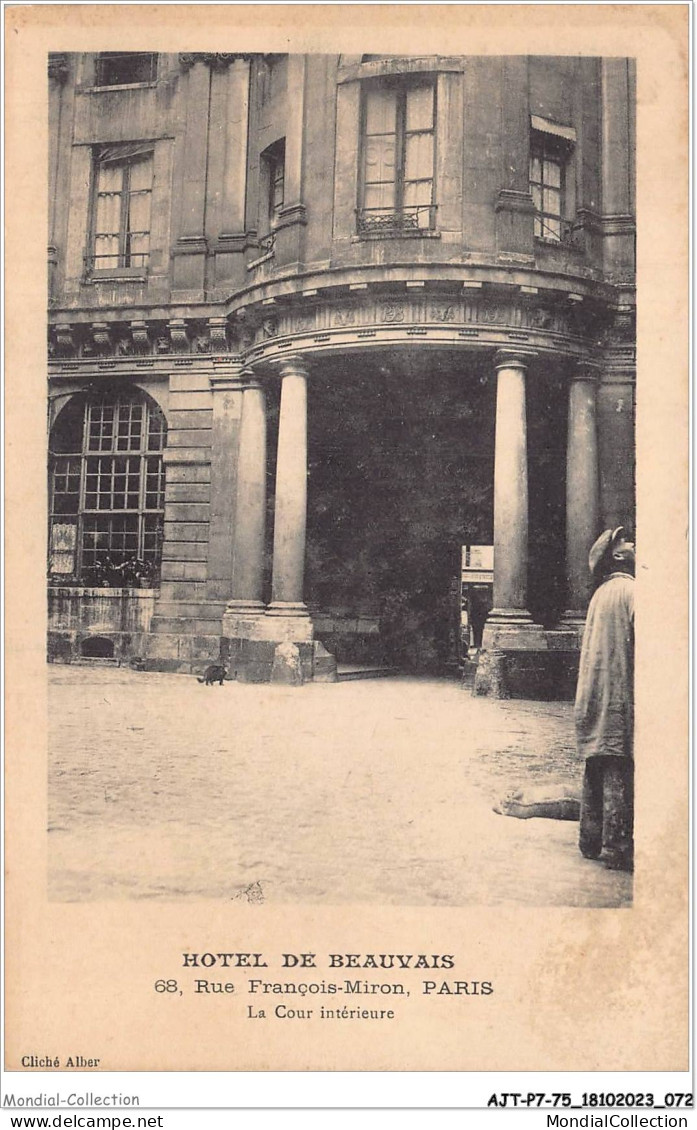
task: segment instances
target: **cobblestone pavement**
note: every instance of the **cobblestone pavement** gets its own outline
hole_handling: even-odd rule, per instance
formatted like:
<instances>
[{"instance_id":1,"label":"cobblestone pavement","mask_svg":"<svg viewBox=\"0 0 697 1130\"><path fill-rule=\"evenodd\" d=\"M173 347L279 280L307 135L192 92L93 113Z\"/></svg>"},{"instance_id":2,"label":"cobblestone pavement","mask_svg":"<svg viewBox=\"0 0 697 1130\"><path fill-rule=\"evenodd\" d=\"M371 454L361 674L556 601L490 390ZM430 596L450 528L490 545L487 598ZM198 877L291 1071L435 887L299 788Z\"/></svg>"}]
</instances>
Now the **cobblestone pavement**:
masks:
<instances>
[{"instance_id":1,"label":"cobblestone pavement","mask_svg":"<svg viewBox=\"0 0 697 1130\"><path fill-rule=\"evenodd\" d=\"M453 681L392 678L290 688L238 684L204 687L192 676L135 672L114 667L50 666L49 824L50 894L54 900L243 898L283 903L442 905L623 906L631 903L631 878L581 858L576 845L577 823L538 819L520 820L495 815L491 806L510 789L531 784L579 784L582 769L574 749L570 704L480 700Z\"/></svg>"}]
</instances>

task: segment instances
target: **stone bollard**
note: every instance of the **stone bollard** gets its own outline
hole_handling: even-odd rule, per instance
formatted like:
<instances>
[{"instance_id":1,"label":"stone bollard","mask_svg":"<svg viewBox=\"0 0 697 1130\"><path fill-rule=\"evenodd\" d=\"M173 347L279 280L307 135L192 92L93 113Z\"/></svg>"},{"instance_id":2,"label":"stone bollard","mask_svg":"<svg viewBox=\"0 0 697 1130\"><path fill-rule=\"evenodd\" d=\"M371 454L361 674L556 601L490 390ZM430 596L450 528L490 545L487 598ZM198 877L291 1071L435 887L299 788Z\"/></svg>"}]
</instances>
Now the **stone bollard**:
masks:
<instances>
[{"instance_id":1,"label":"stone bollard","mask_svg":"<svg viewBox=\"0 0 697 1130\"><path fill-rule=\"evenodd\" d=\"M336 659L324 646L320 641L315 640L313 647L313 682L334 683L338 681Z\"/></svg>"},{"instance_id":2,"label":"stone bollard","mask_svg":"<svg viewBox=\"0 0 697 1130\"><path fill-rule=\"evenodd\" d=\"M505 654L498 649L482 650L480 654L474 685L474 695L502 699L506 699L510 697L506 680L505 661Z\"/></svg>"},{"instance_id":3,"label":"stone bollard","mask_svg":"<svg viewBox=\"0 0 697 1130\"><path fill-rule=\"evenodd\" d=\"M304 681L300 657L300 651L296 643L284 642L275 646L271 675L271 683L292 686L302 686Z\"/></svg>"}]
</instances>

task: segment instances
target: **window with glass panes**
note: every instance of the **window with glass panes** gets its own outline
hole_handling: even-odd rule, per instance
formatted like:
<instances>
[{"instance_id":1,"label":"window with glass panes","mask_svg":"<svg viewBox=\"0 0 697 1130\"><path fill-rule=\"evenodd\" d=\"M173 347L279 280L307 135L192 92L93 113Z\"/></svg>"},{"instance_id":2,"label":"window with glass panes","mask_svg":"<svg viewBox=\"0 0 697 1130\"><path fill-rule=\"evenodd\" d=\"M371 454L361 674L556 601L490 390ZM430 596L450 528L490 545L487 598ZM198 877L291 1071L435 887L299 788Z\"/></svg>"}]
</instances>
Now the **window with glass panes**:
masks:
<instances>
[{"instance_id":1,"label":"window with glass panes","mask_svg":"<svg viewBox=\"0 0 697 1130\"><path fill-rule=\"evenodd\" d=\"M50 570L53 576L70 576L87 584L100 582L107 572L111 583L131 584L136 576L153 578L159 572L164 514L164 469L162 456L166 435L166 422L160 409L144 397L127 393L92 399L77 398L63 410L52 432L50 488L51 527Z\"/></svg>"},{"instance_id":2,"label":"window with glass panes","mask_svg":"<svg viewBox=\"0 0 697 1130\"><path fill-rule=\"evenodd\" d=\"M271 223L277 218L284 203L285 157L285 139L281 139L266 150L263 156L268 180L268 218Z\"/></svg>"},{"instance_id":3,"label":"window with glass panes","mask_svg":"<svg viewBox=\"0 0 697 1130\"><path fill-rule=\"evenodd\" d=\"M129 156L118 148L98 155L95 166L95 191L92 252L92 267L96 270L113 270L121 268L146 268L149 262L151 203L153 176L153 149L143 151L140 146L133 146Z\"/></svg>"},{"instance_id":4,"label":"window with glass panes","mask_svg":"<svg viewBox=\"0 0 697 1130\"><path fill-rule=\"evenodd\" d=\"M565 156L561 147L543 137L534 136L531 141L530 170L530 189L535 210L534 221L534 236L561 242L563 230L565 177Z\"/></svg>"},{"instance_id":5,"label":"window with glass panes","mask_svg":"<svg viewBox=\"0 0 697 1130\"><path fill-rule=\"evenodd\" d=\"M96 62L95 85L100 86L128 85L154 82L156 78L157 70L157 54L142 52L103 52L98 54Z\"/></svg>"},{"instance_id":6,"label":"window with glass panes","mask_svg":"<svg viewBox=\"0 0 697 1130\"><path fill-rule=\"evenodd\" d=\"M431 79L412 79L399 81L382 80L379 84L366 84L364 90L362 144L362 163L358 220L359 232L431 229L435 226L434 175L435 123L436 118L435 87Z\"/></svg>"}]
</instances>

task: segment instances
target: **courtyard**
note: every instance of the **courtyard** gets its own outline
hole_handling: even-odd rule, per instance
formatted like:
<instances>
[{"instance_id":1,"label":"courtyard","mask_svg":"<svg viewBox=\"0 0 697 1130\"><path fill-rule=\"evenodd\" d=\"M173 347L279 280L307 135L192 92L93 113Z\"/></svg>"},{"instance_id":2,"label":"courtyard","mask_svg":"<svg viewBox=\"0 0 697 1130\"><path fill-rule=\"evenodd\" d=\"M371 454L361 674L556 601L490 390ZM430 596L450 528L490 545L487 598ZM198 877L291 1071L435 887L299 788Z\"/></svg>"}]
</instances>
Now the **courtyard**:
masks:
<instances>
[{"instance_id":1,"label":"courtyard","mask_svg":"<svg viewBox=\"0 0 697 1130\"><path fill-rule=\"evenodd\" d=\"M121 899L179 900L234 899L292 904L373 904L415 906L512 905L586 907L630 906L632 876L608 871L578 854L576 823L538 819L518 820L497 815L491 807L510 790L542 785L579 787L583 769L574 747L571 703L479 699L455 680L395 677L289 687L236 683L207 687L188 675L137 672L122 666L54 665L49 666L49 898L58 901Z\"/></svg>"}]
</instances>

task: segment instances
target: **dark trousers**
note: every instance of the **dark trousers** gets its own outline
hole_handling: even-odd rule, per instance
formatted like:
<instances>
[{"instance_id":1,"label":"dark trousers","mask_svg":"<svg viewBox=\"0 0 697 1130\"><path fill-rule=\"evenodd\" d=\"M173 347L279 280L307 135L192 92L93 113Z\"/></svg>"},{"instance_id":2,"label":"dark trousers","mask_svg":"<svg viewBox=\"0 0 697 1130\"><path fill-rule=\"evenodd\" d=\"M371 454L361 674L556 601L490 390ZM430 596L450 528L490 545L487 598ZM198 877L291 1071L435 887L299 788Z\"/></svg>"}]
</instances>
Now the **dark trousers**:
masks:
<instances>
[{"instance_id":1,"label":"dark trousers","mask_svg":"<svg viewBox=\"0 0 697 1130\"><path fill-rule=\"evenodd\" d=\"M585 857L601 861L611 868L632 871L633 865L634 764L632 759L614 755L600 755L586 758L580 819L579 848Z\"/></svg>"}]
</instances>

